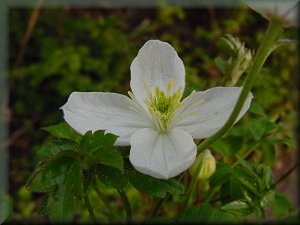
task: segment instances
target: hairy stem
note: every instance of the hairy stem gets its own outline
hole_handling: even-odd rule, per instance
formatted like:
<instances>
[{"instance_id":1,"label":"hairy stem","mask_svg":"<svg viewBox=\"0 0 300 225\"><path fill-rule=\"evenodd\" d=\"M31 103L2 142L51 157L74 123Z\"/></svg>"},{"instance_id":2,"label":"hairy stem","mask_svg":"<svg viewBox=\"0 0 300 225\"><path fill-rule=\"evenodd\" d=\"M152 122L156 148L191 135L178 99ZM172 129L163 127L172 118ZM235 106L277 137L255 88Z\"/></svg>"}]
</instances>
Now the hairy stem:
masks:
<instances>
[{"instance_id":1,"label":"hairy stem","mask_svg":"<svg viewBox=\"0 0 300 225\"><path fill-rule=\"evenodd\" d=\"M252 64L250 67L249 72L244 82L243 88L240 95L238 100L230 116L223 127L217 132L212 136L203 141L198 147L198 153L199 153L206 149L214 142L220 138L231 128L238 116L247 98L250 91L253 86L255 79L266 59L270 54L277 39L282 32L283 28L278 24L272 21L269 25L268 29L260 46Z\"/></svg>"}]
</instances>

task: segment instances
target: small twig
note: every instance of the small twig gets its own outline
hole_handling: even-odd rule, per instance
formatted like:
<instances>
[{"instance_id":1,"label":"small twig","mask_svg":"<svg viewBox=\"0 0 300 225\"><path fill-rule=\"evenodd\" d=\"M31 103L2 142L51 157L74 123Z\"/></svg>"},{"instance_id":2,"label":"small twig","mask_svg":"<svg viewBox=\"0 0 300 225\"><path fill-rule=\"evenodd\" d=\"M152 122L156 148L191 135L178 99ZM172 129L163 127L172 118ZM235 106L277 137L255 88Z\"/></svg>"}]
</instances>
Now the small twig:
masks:
<instances>
[{"instance_id":1,"label":"small twig","mask_svg":"<svg viewBox=\"0 0 300 225\"><path fill-rule=\"evenodd\" d=\"M275 182L276 184L277 185L290 175L299 165L299 163L297 162L289 169Z\"/></svg>"},{"instance_id":2,"label":"small twig","mask_svg":"<svg viewBox=\"0 0 300 225\"><path fill-rule=\"evenodd\" d=\"M28 22L26 31L20 43L20 49L18 53L16 63L16 67L20 66L21 62L22 64L23 59L27 44L30 38L32 32L36 24L39 14L42 2L42 0L37 0L36 4L33 10L30 18Z\"/></svg>"}]
</instances>

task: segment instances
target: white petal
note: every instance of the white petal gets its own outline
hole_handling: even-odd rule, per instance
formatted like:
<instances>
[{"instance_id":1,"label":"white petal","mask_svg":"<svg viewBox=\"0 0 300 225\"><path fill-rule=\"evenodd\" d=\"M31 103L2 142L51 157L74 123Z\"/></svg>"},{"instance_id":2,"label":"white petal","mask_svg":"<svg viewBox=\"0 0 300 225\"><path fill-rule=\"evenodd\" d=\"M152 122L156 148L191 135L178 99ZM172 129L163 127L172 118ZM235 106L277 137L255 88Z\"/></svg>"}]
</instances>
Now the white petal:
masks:
<instances>
[{"instance_id":1,"label":"white petal","mask_svg":"<svg viewBox=\"0 0 300 225\"><path fill-rule=\"evenodd\" d=\"M182 130L177 129L173 129L166 133L160 133L152 129L145 128L136 132L131 139L130 161L135 168L142 173L146 174L159 179L168 179L177 175L184 171L191 166L195 159L196 155L196 146L190 134Z\"/></svg>"},{"instance_id":2,"label":"white petal","mask_svg":"<svg viewBox=\"0 0 300 225\"><path fill-rule=\"evenodd\" d=\"M174 81L174 87L170 94L174 93L180 86L184 90L185 82L185 72L184 65L182 61L178 56L176 52L172 46L166 42L162 42L158 40L151 40L146 42L142 48L139 51L137 57L133 61L130 68L131 70L131 80L130 84L134 95L136 96L138 100L142 105L144 104L143 99L147 98L147 93L145 88L145 84L149 85L150 91L154 90L157 85L159 88L167 93L167 88L170 81Z\"/></svg>"},{"instance_id":3,"label":"white petal","mask_svg":"<svg viewBox=\"0 0 300 225\"><path fill-rule=\"evenodd\" d=\"M64 113L64 118L69 125L82 135L88 131L106 130L106 132L119 136L115 145L129 145L131 135L139 129L147 127L151 127L146 118L147 114L145 111L145 115L136 112L132 110L135 106L129 98L123 95L112 93L90 92L73 92L65 105L61 107Z\"/></svg>"},{"instance_id":4,"label":"white petal","mask_svg":"<svg viewBox=\"0 0 300 225\"><path fill-rule=\"evenodd\" d=\"M240 93L242 89L241 87L216 87L207 90L203 92L196 92L183 100L179 109L176 113L175 118L178 117L177 121L176 121L174 126L181 129L185 130L192 134L193 138L198 139L202 138L206 138L212 135L220 129L221 129L229 117L236 103ZM245 113L248 109L250 105L251 101L253 97L252 93L250 93L236 121L237 122Z\"/></svg>"},{"instance_id":5,"label":"white petal","mask_svg":"<svg viewBox=\"0 0 300 225\"><path fill-rule=\"evenodd\" d=\"M245 3L254 10L261 14L261 15L267 19L280 19L284 26L298 25L297 24L297 14L298 8L297 4L300 0L244 0Z\"/></svg>"}]
</instances>

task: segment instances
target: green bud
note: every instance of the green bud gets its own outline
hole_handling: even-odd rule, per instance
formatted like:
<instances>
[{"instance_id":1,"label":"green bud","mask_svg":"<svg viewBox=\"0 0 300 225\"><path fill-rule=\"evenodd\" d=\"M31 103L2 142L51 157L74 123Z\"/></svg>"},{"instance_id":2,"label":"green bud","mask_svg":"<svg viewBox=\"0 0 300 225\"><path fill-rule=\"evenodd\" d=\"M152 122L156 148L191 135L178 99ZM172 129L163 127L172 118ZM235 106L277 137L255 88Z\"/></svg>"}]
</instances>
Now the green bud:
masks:
<instances>
[{"instance_id":1,"label":"green bud","mask_svg":"<svg viewBox=\"0 0 300 225\"><path fill-rule=\"evenodd\" d=\"M199 154L191 168L190 167L189 171L196 176L197 171L199 171L198 174L198 179L207 179L212 176L215 171L216 167L216 162L214 157L211 153L210 150L205 150L205 151Z\"/></svg>"},{"instance_id":2,"label":"green bud","mask_svg":"<svg viewBox=\"0 0 300 225\"><path fill-rule=\"evenodd\" d=\"M234 86L238 81L240 77L246 70L249 66L252 60L253 56L252 51L246 48L244 43L239 40L238 38L234 38L232 35L228 34L227 33L223 39L231 49L232 51L232 57L228 60L230 69L229 74L230 83L227 84L230 85Z\"/></svg>"}]
</instances>

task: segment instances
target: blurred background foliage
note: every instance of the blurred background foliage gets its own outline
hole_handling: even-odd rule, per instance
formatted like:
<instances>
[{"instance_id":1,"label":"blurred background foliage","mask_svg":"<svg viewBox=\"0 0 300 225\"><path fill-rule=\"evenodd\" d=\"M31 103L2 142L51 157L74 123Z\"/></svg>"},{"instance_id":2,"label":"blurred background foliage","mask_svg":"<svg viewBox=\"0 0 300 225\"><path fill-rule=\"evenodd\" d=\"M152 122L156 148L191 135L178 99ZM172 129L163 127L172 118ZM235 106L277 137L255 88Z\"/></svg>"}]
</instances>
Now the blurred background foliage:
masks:
<instances>
[{"instance_id":1,"label":"blurred background foliage","mask_svg":"<svg viewBox=\"0 0 300 225\"><path fill-rule=\"evenodd\" d=\"M218 85L224 85L224 77L213 60L218 57L230 58L229 48L221 38L224 34L229 33L246 43L246 47L254 49L259 45L267 26L267 22L257 14L245 8L219 8L187 9L163 5L157 8L149 9L87 9L81 8L41 9L23 55L19 58L22 40L28 27L28 22L33 9L11 9L9 16L9 52L10 74L9 123L10 133L9 140L10 162L10 192L14 202L14 211L12 218L17 219L38 217L37 204L42 201L40 194L32 194L24 188L27 179L38 161L36 152L45 141L48 135L39 128L63 121L63 116L60 108L67 100L70 93L74 91L93 91L126 93L130 88L130 64L143 44L150 39L158 39L169 42L175 49L183 60L186 70L186 95L193 90L203 90ZM273 148L264 141L256 155L251 154L249 159L272 166L275 176L279 176L290 167L295 159L295 144L290 141L295 139L294 134L296 119L295 100L296 92L294 75L296 71L295 45L277 50L269 59L258 77L253 91L257 105L252 110L226 138L213 145L214 154L219 159L229 163L234 154L245 145L251 146L251 138L258 141L275 129L268 121L276 125L276 138L286 139ZM276 194L278 200L274 212L278 217L285 216L291 211L292 205L283 194ZM138 193L133 189L128 192L134 211L143 210L141 206L151 201L147 196L143 196L143 203L138 199ZM286 30L286 37L295 37L296 29ZM98 212L103 208L102 203L92 202ZM166 203L164 210L172 211L172 207ZM282 202L286 204L285 210L280 209ZM110 202L117 201L112 193ZM88 217L88 212L84 211L82 217ZM257 133L256 129L265 131ZM260 111L260 106L265 112Z\"/></svg>"}]
</instances>

